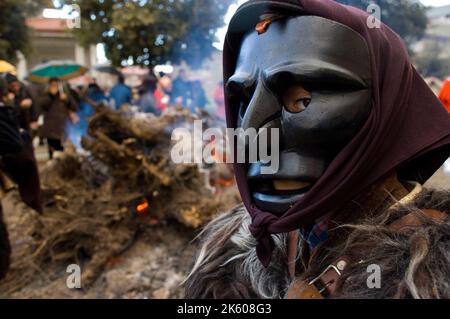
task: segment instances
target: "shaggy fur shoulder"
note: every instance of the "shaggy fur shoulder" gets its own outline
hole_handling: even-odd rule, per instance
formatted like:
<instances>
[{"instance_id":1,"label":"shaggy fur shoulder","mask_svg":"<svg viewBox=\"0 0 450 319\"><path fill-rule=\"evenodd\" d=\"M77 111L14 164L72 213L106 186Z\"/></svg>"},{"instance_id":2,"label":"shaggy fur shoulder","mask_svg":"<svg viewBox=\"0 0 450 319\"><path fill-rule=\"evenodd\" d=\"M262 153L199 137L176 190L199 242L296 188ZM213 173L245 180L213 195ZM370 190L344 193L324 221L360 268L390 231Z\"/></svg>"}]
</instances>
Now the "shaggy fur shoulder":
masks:
<instances>
[{"instance_id":1,"label":"shaggy fur shoulder","mask_svg":"<svg viewBox=\"0 0 450 319\"><path fill-rule=\"evenodd\" d=\"M282 297L289 282L289 276L287 272L286 239L285 235L273 236L276 248L273 254L272 261L268 268L264 268L256 256L256 241L248 229L251 222L250 216L242 205L227 213L223 214L208 224L198 236L201 247L192 270L185 282L186 298L193 298L278 298Z\"/></svg>"},{"instance_id":2,"label":"shaggy fur shoulder","mask_svg":"<svg viewBox=\"0 0 450 319\"><path fill-rule=\"evenodd\" d=\"M359 220L357 224L342 225L330 231L335 238L341 238L336 242L325 242L310 263L308 268L300 277L311 278L316 276L331 262L344 255L350 256L352 261L341 280L338 298L450 298L450 217L440 221L429 218L422 211L429 208L450 214L450 191L423 190L414 200L406 205L399 205L376 216ZM185 282L186 298L283 298L290 284L287 268L286 244L287 234L274 235L275 247L270 266L265 269L256 257L256 241L249 231L250 217L244 208L240 206L212 221L199 235L201 247L192 270ZM421 226L404 229L400 232L389 228L389 224L398 219L413 212L421 222ZM373 264L378 265L381 271L381 288L368 288L368 267ZM303 244L300 239L298 250L300 255Z\"/></svg>"},{"instance_id":3,"label":"shaggy fur shoulder","mask_svg":"<svg viewBox=\"0 0 450 319\"><path fill-rule=\"evenodd\" d=\"M10 258L11 250L7 230L3 220L3 217L2 208L0 204L0 280L5 276L9 268L10 262Z\"/></svg>"},{"instance_id":4,"label":"shaggy fur shoulder","mask_svg":"<svg viewBox=\"0 0 450 319\"><path fill-rule=\"evenodd\" d=\"M412 202L398 206L394 209L372 219L366 220L356 225L346 225L351 232L344 244L333 249L347 255L353 254L352 260L359 261L354 263L344 273L341 292L338 298L413 298L417 299L426 298L450 298L450 192L430 189L424 189ZM388 226L395 220L411 214L420 222L420 226L405 227L400 230L394 230ZM374 288L367 288L368 270L369 265L378 265L381 272L381 286ZM448 214L444 219L434 219L424 214L424 210L435 210Z\"/></svg>"}]
</instances>

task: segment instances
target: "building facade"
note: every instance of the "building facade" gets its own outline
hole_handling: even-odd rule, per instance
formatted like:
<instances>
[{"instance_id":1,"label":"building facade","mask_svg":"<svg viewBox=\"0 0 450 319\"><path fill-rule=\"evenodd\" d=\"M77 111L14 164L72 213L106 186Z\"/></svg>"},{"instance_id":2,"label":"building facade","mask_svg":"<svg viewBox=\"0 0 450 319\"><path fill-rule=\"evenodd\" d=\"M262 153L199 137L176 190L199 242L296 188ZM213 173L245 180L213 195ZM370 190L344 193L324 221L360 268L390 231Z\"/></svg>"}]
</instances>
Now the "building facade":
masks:
<instances>
[{"instance_id":1,"label":"building facade","mask_svg":"<svg viewBox=\"0 0 450 319\"><path fill-rule=\"evenodd\" d=\"M82 65L89 68L93 65L97 64L97 54L95 45L85 48L81 47L77 42L69 27L68 20L62 19L53 19L41 17L37 17L27 19L27 24L31 31L31 53L26 57L19 53L19 62L17 66L17 72L20 79L24 79L28 75L30 70L37 65L52 60L73 60Z\"/></svg>"}]
</instances>

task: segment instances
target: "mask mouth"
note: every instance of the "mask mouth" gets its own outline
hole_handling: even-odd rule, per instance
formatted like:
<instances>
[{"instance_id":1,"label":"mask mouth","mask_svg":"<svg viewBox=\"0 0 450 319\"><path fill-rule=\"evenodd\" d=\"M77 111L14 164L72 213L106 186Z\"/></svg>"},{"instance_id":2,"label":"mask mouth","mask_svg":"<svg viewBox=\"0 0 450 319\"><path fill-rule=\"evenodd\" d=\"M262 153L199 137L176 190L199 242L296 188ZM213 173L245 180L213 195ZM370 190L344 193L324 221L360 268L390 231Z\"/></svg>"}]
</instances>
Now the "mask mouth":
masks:
<instances>
[{"instance_id":1,"label":"mask mouth","mask_svg":"<svg viewBox=\"0 0 450 319\"><path fill-rule=\"evenodd\" d=\"M252 187L254 190L252 194L255 205L262 210L269 211L277 215L281 215L294 205L298 201L310 190L313 185L314 184L305 182L289 180L263 180L258 183L253 183L257 186Z\"/></svg>"},{"instance_id":2,"label":"mask mouth","mask_svg":"<svg viewBox=\"0 0 450 319\"><path fill-rule=\"evenodd\" d=\"M276 215L282 215L304 196L313 186L315 182L306 182L299 179L281 179L276 177L270 178L266 177L262 179L256 178L250 180L249 182L252 193L253 200L255 204L259 209L270 212Z\"/></svg>"},{"instance_id":3,"label":"mask mouth","mask_svg":"<svg viewBox=\"0 0 450 319\"><path fill-rule=\"evenodd\" d=\"M313 184L309 182L298 181L294 180L285 180L279 179L281 180L273 180L273 185L276 191L299 191L307 188L311 186Z\"/></svg>"},{"instance_id":4,"label":"mask mouth","mask_svg":"<svg viewBox=\"0 0 450 319\"><path fill-rule=\"evenodd\" d=\"M262 167L267 165L260 162L253 163L249 165L247 173L248 181L254 204L261 210L270 212L276 215L281 215L291 208L297 202L313 187L316 182L322 175L326 167L326 161L320 156L316 157L306 156L297 151L282 151L280 154L280 166L278 171L273 174L262 174Z\"/></svg>"},{"instance_id":5,"label":"mask mouth","mask_svg":"<svg viewBox=\"0 0 450 319\"><path fill-rule=\"evenodd\" d=\"M275 179L255 179L250 182L251 188L253 192L268 195L280 196L287 195L291 195L302 194L306 192L313 186L313 182L305 182L300 180L280 179Z\"/></svg>"},{"instance_id":6,"label":"mask mouth","mask_svg":"<svg viewBox=\"0 0 450 319\"><path fill-rule=\"evenodd\" d=\"M268 191L262 192L258 192L256 191L252 193L252 197L255 205L260 209L264 211L267 211L275 215L280 216L290 209L293 205L303 198L307 192L312 188L308 187L300 190L294 190L285 191L276 190L273 192Z\"/></svg>"}]
</instances>

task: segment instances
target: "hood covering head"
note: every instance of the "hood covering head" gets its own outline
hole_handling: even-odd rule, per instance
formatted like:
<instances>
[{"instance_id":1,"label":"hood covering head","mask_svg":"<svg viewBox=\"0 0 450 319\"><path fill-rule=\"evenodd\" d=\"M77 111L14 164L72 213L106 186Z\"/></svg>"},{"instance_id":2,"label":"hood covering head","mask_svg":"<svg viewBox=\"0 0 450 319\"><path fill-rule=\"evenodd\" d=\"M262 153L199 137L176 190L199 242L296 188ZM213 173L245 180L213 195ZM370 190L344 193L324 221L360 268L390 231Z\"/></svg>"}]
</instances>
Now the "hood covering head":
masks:
<instances>
[{"instance_id":1,"label":"hood covering head","mask_svg":"<svg viewBox=\"0 0 450 319\"><path fill-rule=\"evenodd\" d=\"M259 258L266 267L269 263L273 244L271 234L293 231L311 224L318 218L346 203L378 180L396 171L401 179L417 181L423 183L437 170L450 155L450 116L411 64L405 47L401 38L383 23L380 28L369 28L367 24L368 14L354 7L342 5L332 0L250 0L239 8L229 26L224 48L224 84L233 75L244 35L254 30L264 13L279 13L285 16L318 16L345 25L361 35L365 40L369 50L372 82L371 94L372 106L371 112L363 127L351 141L334 159L320 178L308 192L294 206L281 216L259 209L254 205L247 180L245 164L235 164L235 172L238 185L244 204L252 217L251 232L258 240L257 253ZM239 109L226 94L227 127L236 128Z\"/></svg>"}]
</instances>

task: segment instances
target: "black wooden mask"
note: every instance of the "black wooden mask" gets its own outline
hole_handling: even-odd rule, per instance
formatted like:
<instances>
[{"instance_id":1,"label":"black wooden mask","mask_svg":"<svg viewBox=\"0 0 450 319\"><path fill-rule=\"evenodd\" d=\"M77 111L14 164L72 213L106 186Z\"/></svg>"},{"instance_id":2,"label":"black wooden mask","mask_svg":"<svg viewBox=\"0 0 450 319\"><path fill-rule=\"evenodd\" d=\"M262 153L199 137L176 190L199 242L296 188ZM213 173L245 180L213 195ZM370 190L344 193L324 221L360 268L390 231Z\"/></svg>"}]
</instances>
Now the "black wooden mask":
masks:
<instances>
[{"instance_id":1,"label":"black wooden mask","mask_svg":"<svg viewBox=\"0 0 450 319\"><path fill-rule=\"evenodd\" d=\"M280 215L286 211L305 194L324 172L329 164L362 127L369 115L371 108L371 73L368 49L365 41L358 33L339 23L316 16L301 16L274 21L266 32L260 35L255 31L247 34L242 43L235 73L227 82L227 92L234 107L239 108L239 113L237 126L243 128L279 128L280 136L280 166L277 173L268 175L261 173L262 162L251 163L247 164L247 175L254 202L259 209ZM285 97L287 90L298 87L309 93L309 98L297 101L301 106L297 111L286 107Z\"/></svg>"}]
</instances>

